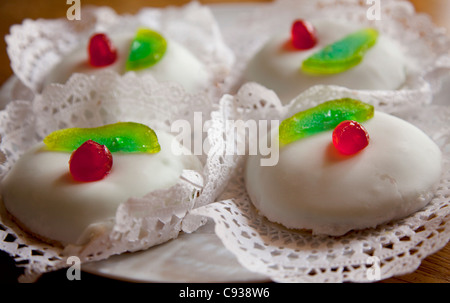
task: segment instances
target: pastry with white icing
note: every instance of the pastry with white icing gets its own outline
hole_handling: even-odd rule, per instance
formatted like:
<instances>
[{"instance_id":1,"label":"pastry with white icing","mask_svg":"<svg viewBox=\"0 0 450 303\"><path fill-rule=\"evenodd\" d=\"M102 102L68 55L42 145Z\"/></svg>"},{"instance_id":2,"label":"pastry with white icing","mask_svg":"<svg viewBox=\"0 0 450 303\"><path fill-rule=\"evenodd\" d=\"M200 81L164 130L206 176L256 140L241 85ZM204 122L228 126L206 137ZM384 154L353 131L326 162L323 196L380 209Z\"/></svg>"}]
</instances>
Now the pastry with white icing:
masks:
<instances>
[{"instance_id":1,"label":"pastry with white icing","mask_svg":"<svg viewBox=\"0 0 450 303\"><path fill-rule=\"evenodd\" d=\"M301 69L303 61L313 54L327 46L360 29L360 25L339 22L331 20L319 20L310 23L314 26L317 37L317 43L312 48L301 50L296 49L292 46L291 39L288 32L271 37L249 62L244 73L245 81L256 82L275 91L283 103L287 103L293 99L305 90L315 85L340 85L351 89L368 90L397 90L405 83L407 75L407 63L398 44L387 36L380 33L375 45L366 52L362 61L352 68L342 72L333 74L323 74L313 75L306 73Z\"/></svg>"},{"instance_id":2,"label":"pastry with white icing","mask_svg":"<svg viewBox=\"0 0 450 303\"><path fill-rule=\"evenodd\" d=\"M161 59L155 64L149 67L133 71L139 74L151 74L157 81L166 81L175 82L181 84L186 91L190 93L198 92L205 89L210 82L211 77L205 65L191 52L185 47L172 39L165 38L167 42L167 48ZM44 86L53 83L65 83L73 73L93 74L92 75L104 70L111 70L123 75L127 71L126 64L134 36L133 32L128 34L114 34L107 36L117 53L117 60L113 63L109 65L101 67L92 66L89 62L88 41L86 41L77 48L62 58L46 77Z\"/></svg>"},{"instance_id":3,"label":"pastry with white icing","mask_svg":"<svg viewBox=\"0 0 450 303\"><path fill-rule=\"evenodd\" d=\"M39 143L21 156L2 182L2 194L4 203L7 210L21 227L40 238L49 242L81 245L89 241L96 231L108 229L114 220L117 209L120 204L132 197L142 197L152 191L160 189L167 189L176 184L181 174L184 169L202 172L202 166L198 158L193 155L176 141L175 137L163 131L156 132L161 150L157 153L113 153L113 165L109 174L101 180L93 182L79 182L74 180L69 172L70 152L50 150L44 143ZM182 153L173 153L173 144L178 144L177 149L185 151ZM166 203L178 203L181 201L169 201Z\"/></svg>"},{"instance_id":4,"label":"pastry with white icing","mask_svg":"<svg viewBox=\"0 0 450 303\"><path fill-rule=\"evenodd\" d=\"M280 146L278 163L273 166L261 166L261 156L248 156L245 168L245 178L247 191L252 202L262 215L272 221L283 225L288 228L312 230L314 234L324 234L338 236L353 230L373 228L381 224L408 216L424 207L432 198L434 185L439 181L441 174L441 152L438 146L423 132L408 122L382 112L375 111L374 117L362 123L370 137L369 143L365 148L353 155L343 155L332 144L332 129ZM273 142L278 142L278 127L270 135Z\"/></svg>"}]
</instances>

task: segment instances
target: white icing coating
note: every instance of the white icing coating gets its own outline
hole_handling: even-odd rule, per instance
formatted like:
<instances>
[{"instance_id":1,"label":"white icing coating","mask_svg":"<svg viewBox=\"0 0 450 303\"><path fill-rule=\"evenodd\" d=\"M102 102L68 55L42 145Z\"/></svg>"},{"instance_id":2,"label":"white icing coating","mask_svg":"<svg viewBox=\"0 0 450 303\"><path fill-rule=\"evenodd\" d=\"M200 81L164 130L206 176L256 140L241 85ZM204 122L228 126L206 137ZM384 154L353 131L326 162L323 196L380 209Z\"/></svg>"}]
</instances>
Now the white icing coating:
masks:
<instances>
[{"instance_id":1,"label":"white icing coating","mask_svg":"<svg viewBox=\"0 0 450 303\"><path fill-rule=\"evenodd\" d=\"M375 112L374 117L363 124L370 135L370 144L357 154L350 156L340 155L332 144L332 131L327 131L292 143L280 148L279 161L276 166L260 166L260 156L249 156L246 165L246 187L251 200L260 212L270 220L281 224L289 228L309 229L318 234L341 235L353 229L369 228L396 219L405 217L425 206L431 199L434 184L438 183L441 173L441 152L437 145L419 129L405 121L385 113ZM278 129L271 133L274 139L278 137Z\"/></svg>"},{"instance_id":2,"label":"white icing coating","mask_svg":"<svg viewBox=\"0 0 450 303\"><path fill-rule=\"evenodd\" d=\"M5 207L16 219L30 231L44 238L64 243L83 244L89 237L89 227L106 228L114 218L118 205L131 197L142 197L152 191L159 189L166 189L176 184L183 169L190 169L202 172L202 166L198 158L192 155L187 151L182 155L175 155L172 151L172 142L178 144L172 135L164 132L157 132L158 139L162 150L156 154L147 154L113 153L113 167L109 175L100 181L83 183L73 181L69 173L69 161L71 153L63 152L47 151L43 143L38 144L23 155L4 179L2 191Z\"/></svg>"},{"instance_id":3,"label":"white icing coating","mask_svg":"<svg viewBox=\"0 0 450 303\"><path fill-rule=\"evenodd\" d=\"M301 70L302 62L311 55L326 46L361 28L359 25L345 24L327 20L312 22L316 29L318 38L318 43L314 48L302 51L295 50L290 44L289 32L272 37L264 46L250 61L244 73L244 78L248 81L257 82L275 91L283 103L287 103L309 87L320 84L327 85L340 85L351 89L384 90L392 90L400 88L406 80L407 65L398 45L392 39L380 34L375 45L367 52L362 62L356 66L344 72L332 75L308 75Z\"/></svg>"},{"instance_id":4,"label":"white icing coating","mask_svg":"<svg viewBox=\"0 0 450 303\"><path fill-rule=\"evenodd\" d=\"M159 81L167 81L176 82L182 85L186 91L192 93L197 92L205 88L210 77L206 68L192 53L183 46L175 41L166 38L167 42L167 50L161 60L151 67L141 70L133 71L138 74L149 73ZM118 54L116 62L108 66L99 68L93 67L89 64L88 57L87 44L84 44L63 58L48 75L45 80L45 85L52 83L65 83L70 77L74 73L94 74L106 69L112 70L120 74L126 73L125 67L133 37L134 36L122 34L108 36L117 50Z\"/></svg>"}]
</instances>

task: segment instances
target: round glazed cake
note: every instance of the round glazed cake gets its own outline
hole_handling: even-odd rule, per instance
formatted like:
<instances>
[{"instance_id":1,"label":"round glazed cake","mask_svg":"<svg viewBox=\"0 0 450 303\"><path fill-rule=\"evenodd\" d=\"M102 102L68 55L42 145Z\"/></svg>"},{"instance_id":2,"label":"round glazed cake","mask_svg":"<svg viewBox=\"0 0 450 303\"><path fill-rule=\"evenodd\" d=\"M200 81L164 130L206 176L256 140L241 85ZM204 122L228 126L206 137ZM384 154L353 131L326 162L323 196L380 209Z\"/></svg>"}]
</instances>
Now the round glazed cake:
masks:
<instances>
[{"instance_id":1,"label":"round glazed cake","mask_svg":"<svg viewBox=\"0 0 450 303\"><path fill-rule=\"evenodd\" d=\"M437 145L419 129L407 122L391 115L376 111L371 119L361 123L370 137L368 145L357 153L350 155L343 154L332 144L333 130L327 130L280 146L278 163L273 166L260 166L261 156L249 156L245 168L245 178L247 191L252 202L262 215L274 222L279 223L288 228L312 230L313 234L323 234L338 236L353 230L375 227L386 222L405 217L424 207L433 197L433 186L439 181L441 174L441 152ZM271 134L273 142L279 142L279 129L274 129Z\"/></svg>"},{"instance_id":2,"label":"round glazed cake","mask_svg":"<svg viewBox=\"0 0 450 303\"><path fill-rule=\"evenodd\" d=\"M192 93L205 89L209 82L210 76L204 64L187 49L182 45L171 39L165 39L166 44L166 48L157 62L149 66L134 68L131 70L139 74L148 73L155 77L159 81L168 81L180 83L186 91ZM94 66L89 62L90 54L88 41L65 56L52 70L45 79L44 86L53 83L64 83L75 73L94 74L105 69L112 70L120 74L130 71L127 66L134 38L132 33L128 34L119 34L107 36L111 48L116 52L116 60L108 65L102 66ZM103 49L96 52L103 52ZM149 48L148 52L153 51ZM137 56L143 56L141 53Z\"/></svg>"},{"instance_id":3,"label":"round glazed cake","mask_svg":"<svg viewBox=\"0 0 450 303\"><path fill-rule=\"evenodd\" d=\"M202 166L198 158L186 151L180 155L172 152L173 144L178 144L174 137L166 132L158 131L157 136L161 150L156 153L139 153L113 152L113 166L107 176L100 180L93 182L83 182L75 180L69 170L69 164L72 160L71 152L52 150L43 143L39 143L28 151L18 160L2 182L2 193L5 206L7 210L18 223L23 228L44 241L65 244L69 243L81 245L89 241L97 233L109 229L114 221L117 209L120 204L132 197L142 197L152 191L160 189L167 189L176 184L183 169L202 171ZM176 201L171 201L167 203L179 203ZM185 149L180 144L179 149Z\"/></svg>"},{"instance_id":4,"label":"round glazed cake","mask_svg":"<svg viewBox=\"0 0 450 303\"><path fill-rule=\"evenodd\" d=\"M400 88L404 83L406 79L407 63L397 43L388 37L380 33L374 45L367 50L362 59L357 65L344 71L336 73L320 73L312 74L302 70L302 64L308 57L351 34L361 29L360 25L345 23L329 20L320 20L309 23L308 28L312 31L307 35L313 35L315 41L304 49L297 49L293 46L291 37L289 32L279 34L270 38L266 44L261 48L249 62L244 73L244 80L259 83L275 91L283 103L287 103L309 87L316 85L338 85L352 89L375 90L394 90Z\"/></svg>"}]
</instances>

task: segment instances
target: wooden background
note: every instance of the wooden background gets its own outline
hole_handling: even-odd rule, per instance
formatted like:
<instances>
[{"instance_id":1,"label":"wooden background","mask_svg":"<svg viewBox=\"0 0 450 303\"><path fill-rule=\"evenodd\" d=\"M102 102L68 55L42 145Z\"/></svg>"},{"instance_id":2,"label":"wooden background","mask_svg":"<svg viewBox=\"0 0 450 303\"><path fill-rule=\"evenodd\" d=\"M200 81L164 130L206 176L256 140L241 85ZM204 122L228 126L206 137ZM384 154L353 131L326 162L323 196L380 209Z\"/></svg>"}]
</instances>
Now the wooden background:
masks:
<instances>
[{"instance_id":1,"label":"wooden background","mask_svg":"<svg viewBox=\"0 0 450 303\"><path fill-rule=\"evenodd\" d=\"M0 36L4 37L9 31L11 25L20 23L26 18L36 19L39 18L61 18L66 16L66 12L69 6L65 0L43 0L39 1L21 0L0 0ZM450 244L447 244L442 250L426 258L415 272L402 276L392 278L382 281L389 283L403 282L420 283L450 283ZM105 5L110 6L119 13L135 13L142 7L146 6L163 7L169 5L182 5L188 3L190 0L170 0L166 1L156 0L149 1L139 0L81 0L81 5ZM411 0L418 12L423 12L429 14L436 25L446 28L450 34L450 0ZM6 46L3 38L0 42L0 85L6 81L12 74L9 64L9 60L6 51ZM0 281L8 281L7 274L14 275L15 273L10 261L2 254L0 254ZM249 0L245 1L233 0L204 0L199 2L204 4L219 3L262 2L271 2L271 0ZM46 274L42 279L41 282L62 280L66 279L65 271ZM84 275L84 280L97 282L107 280L107 279L94 276Z\"/></svg>"}]
</instances>

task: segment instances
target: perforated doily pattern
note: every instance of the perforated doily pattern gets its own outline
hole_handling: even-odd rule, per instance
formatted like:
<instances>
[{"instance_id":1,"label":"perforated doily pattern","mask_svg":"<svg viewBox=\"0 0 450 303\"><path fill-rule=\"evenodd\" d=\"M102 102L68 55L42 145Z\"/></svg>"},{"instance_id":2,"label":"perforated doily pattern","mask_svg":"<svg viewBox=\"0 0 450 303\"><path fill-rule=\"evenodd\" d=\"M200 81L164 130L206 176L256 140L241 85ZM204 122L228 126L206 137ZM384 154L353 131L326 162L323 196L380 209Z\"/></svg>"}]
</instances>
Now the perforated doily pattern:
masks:
<instances>
[{"instance_id":1,"label":"perforated doily pattern","mask_svg":"<svg viewBox=\"0 0 450 303\"><path fill-rule=\"evenodd\" d=\"M209 216L215 220L217 234L227 248L236 255L241 264L248 269L268 276L276 282L371 282L414 271L425 257L443 247L450 238L450 111L448 107L430 106L403 106L378 107L378 110L388 109L388 111L409 121L425 131L440 147L443 152L443 174L432 201L423 209L404 219L385 224L375 228L349 232L343 236L337 237L322 235L314 235L308 231L290 230L269 221L258 213L248 197L243 178L243 164L245 160L243 156L234 177L222 197L222 201L213 203L193 211L194 213ZM283 107L271 92L255 84L248 84L243 86L234 99L222 99L222 108L231 116L240 119L255 118L258 114L265 119L273 119L277 114L281 117L299 106L293 104ZM320 98L333 98L337 93L328 87L317 87L296 98L298 105L307 106L315 93ZM358 99L359 93L346 91Z\"/></svg>"},{"instance_id":2,"label":"perforated doily pattern","mask_svg":"<svg viewBox=\"0 0 450 303\"><path fill-rule=\"evenodd\" d=\"M40 141L51 131L68 127L93 127L119 121L133 121L146 124L153 128L170 132L172 122L183 119L193 125L194 112L201 113L205 121L209 119L212 108L209 98L203 94L195 95L186 94L177 83L158 83L152 76L138 77L132 73L122 76L106 71L97 76L75 75L64 85L50 85L32 101L17 101L10 103L4 111L0 112L1 147L2 162L0 166L0 177L2 179L22 153L34 144ZM224 130L219 121L211 123L206 140L209 144L208 152L198 156L205 167L202 172L184 171L176 185L166 190L152 191L141 199L131 198L120 205L115 218L99 227L89 231L96 235L92 241L82 246L70 245L63 247L49 245L35 239L18 228L7 216L2 205L0 228L0 249L10 253L20 265L25 267L24 281L31 281L44 272L67 266L66 259L70 256L78 256L82 262L103 259L114 254L143 249L176 238L180 231L193 232L205 222L200 218L185 218L190 209L212 202L224 188L235 165L233 159L225 157L223 151L228 143L222 139Z\"/></svg>"}]
</instances>

